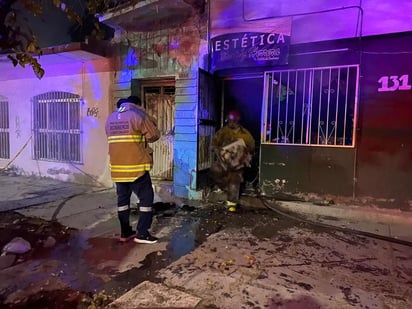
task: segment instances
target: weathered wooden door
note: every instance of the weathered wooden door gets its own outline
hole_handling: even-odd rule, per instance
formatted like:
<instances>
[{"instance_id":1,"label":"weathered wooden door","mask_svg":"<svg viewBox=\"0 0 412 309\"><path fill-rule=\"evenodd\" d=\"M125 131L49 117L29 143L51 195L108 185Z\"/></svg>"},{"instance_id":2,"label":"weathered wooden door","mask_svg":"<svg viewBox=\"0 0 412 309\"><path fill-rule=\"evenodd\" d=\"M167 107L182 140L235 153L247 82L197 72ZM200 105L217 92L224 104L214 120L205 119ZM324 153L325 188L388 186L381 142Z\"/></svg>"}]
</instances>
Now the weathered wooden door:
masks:
<instances>
[{"instance_id":1,"label":"weathered wooden door","mask_svg":"<svg viewBox=\"0 0 412 309\"><path fill-rule=\"evenodd\" d=\"M168 82L161 83L148 83L142 85L143 103L146 110L149 115L157 119L157 125L161 133L160 139L154 143L149 145L153 150L153 158L154 164L151 172L151 176L153 179L166 180L173 180L173 158L174 138L175 116L175 90L174 83Z\"/></svg>"}]
</instances>

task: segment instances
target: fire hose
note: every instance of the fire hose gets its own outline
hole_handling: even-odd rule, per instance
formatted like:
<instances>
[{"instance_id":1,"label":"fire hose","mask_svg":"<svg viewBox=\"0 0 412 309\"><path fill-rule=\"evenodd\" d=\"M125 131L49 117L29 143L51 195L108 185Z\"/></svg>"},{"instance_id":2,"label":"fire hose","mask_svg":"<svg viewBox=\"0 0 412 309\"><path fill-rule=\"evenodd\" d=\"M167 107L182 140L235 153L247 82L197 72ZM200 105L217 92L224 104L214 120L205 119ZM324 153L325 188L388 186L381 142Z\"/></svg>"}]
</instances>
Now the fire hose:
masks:
<instances>
[{"instance_id":1,"label":"fire hose","mask_svg":"<svg viewBox=\"0 0 412 309\"><path fill-rule=\"evenodd\" d=\"M412 242L410 241L400 239L388 236L358 230L349 228L341 227L336 226L324 223L314 221L303 218L302 217L289 214L275 207L272 203L268 202L266 197L259 196L259 198L265 207L276 213L281 216L292 220L305 223L309 225L336 230L348 234L353 234L367 237L381 240L389 242L407 246L412 247Z\"/></svg>"}]
</instances>

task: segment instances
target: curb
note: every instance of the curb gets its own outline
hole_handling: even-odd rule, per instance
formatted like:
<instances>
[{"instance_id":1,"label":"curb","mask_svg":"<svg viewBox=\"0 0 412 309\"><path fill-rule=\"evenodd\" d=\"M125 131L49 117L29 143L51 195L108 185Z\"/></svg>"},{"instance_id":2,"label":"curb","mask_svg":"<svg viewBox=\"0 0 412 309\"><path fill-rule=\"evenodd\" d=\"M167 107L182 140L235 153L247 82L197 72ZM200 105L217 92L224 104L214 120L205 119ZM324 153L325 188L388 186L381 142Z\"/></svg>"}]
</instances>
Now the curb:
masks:
<instances>
[{"instance_id":1,"label":"curb","mask_svg":"<svg viewBox=\"0 0 412 309\"><path fill-rule=\"evenodd\" d=\"M395 223L406 224L412 224L412 213L410 212L402 211L398 209L383 209L361 206L363 207L355 206L319 206L306 202L293 202L277 201L274 207L278 207L285 211L312 216L316 215L318 216L333 217L341 219L361 221L368 221L376 223L397 224Z\"/></svg>"},{"instance_id":2,"label":"curb","mask_svg":"<svg viewBox=\"0 0 412 309\"><path fill-rule=\"evenodd\" d=\"M180 290L168 287L160 283L155 283L148 281L144 281L112 302L105 308L116 309L158 308L179 309L185 309L183 308L191 309L196 307L201 302L201 298L187 293Z\"/></svg>"}]
</instances>

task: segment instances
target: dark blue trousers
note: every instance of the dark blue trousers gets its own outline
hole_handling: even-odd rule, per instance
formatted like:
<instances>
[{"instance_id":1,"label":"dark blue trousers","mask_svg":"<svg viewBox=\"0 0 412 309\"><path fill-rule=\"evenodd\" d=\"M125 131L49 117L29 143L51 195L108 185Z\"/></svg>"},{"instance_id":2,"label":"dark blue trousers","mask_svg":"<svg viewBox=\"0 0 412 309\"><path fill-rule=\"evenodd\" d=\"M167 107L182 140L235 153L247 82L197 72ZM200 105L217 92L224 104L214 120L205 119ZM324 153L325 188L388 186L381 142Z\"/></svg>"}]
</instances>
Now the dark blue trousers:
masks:
<instances>
[{"instance_id":1,"label":"dark blue trousers","mask_svg":"<svg viewBox=\"0 0 412 309\"><path fill-rule=\"evenodd\" d=\"M133 182L117 182L116 185L117 196L118 216L120 223L122 235L126 235L130 230L130 225L129 221L130 213L130 200L132 192L139 198L138 221L136 229L138 237L147 237L152 223L153 215L153 211L152 207L154 198L154 193L149 172L146 172L145 174Z\"/></svg>"}]
</instances>

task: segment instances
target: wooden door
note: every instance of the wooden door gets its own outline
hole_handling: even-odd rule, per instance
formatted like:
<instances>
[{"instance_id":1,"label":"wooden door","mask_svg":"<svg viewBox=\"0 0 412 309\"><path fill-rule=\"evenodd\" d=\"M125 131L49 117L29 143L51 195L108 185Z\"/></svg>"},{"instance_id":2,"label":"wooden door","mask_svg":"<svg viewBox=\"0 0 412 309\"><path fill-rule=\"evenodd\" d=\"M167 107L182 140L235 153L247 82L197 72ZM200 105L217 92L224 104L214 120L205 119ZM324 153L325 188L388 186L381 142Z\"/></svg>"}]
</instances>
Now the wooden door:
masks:
<instances>
[{"instance_id":1,"label":"wooden door","mask_svg":"<svg viewBox=\"0 0 412 309\"><path fill-rule=\"evenodd\" d=\"M160 139L154 143L149 145L153 150L153 157L154 161L153 168L151 171L151 176L153 179L166 180L173 180L173 158L174 138L175 116L175 92L174 81L172 86L170 83L158 84L142 84L143 102L144 106L148 114L156 119L157 119L157 125L161 133Z\"/></svg>"}]
</instances>

